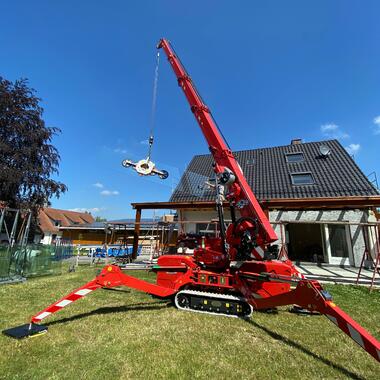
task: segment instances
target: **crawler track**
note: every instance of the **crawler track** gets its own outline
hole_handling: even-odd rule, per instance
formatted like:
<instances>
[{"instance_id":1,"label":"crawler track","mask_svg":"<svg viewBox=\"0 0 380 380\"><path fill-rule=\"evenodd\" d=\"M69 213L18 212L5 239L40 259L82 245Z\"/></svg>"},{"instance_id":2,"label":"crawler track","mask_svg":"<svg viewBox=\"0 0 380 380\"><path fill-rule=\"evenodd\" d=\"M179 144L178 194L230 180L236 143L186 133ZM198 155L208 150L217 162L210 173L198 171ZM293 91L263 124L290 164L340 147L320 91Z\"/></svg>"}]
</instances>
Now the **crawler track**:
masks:
<instances>
[{"instance_id":1,"label":"crawler track","mask_svg":"<svg viewBox=\"0 0 380 380\"><path fill-rule=\"evenodd\" d=\"M190 290L185 290L177 293L174 300L177 308L182 310L215 315L221 315L231 317L249 318L252 314L253 310L252 306L248 304L244 298L236 296L223 294Z\"/></svg>"}]
</instances>

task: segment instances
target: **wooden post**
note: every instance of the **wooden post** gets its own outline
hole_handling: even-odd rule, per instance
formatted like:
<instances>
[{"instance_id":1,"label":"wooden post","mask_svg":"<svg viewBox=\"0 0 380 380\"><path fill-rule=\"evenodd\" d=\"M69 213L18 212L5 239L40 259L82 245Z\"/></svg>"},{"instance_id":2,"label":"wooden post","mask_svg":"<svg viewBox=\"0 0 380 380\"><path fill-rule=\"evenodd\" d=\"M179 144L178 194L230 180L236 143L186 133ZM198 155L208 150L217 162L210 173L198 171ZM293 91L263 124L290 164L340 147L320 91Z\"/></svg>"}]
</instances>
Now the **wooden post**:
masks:
<instances>
[{"instance_id":1,"label":"wooden post","mask_svg":"<svg viewBox=\"0 0 380 380\"><path fill-rule=\"evenodd\" d=\"M138 250L139 236L140 231L141 213L141 209L139 208L136 209L135 223L135 227L133 237L134 235L133 246L132 258L134 261L137 257Z\"/></svg>"}]
</instances>

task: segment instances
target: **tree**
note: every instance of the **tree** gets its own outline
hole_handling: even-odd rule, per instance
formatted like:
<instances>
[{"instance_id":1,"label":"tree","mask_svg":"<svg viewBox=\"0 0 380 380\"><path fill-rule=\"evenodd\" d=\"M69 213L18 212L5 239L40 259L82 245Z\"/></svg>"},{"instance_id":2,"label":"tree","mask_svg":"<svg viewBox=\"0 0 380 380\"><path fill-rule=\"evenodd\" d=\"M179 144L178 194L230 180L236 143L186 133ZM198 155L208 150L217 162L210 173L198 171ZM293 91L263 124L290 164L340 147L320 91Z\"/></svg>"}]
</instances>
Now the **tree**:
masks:
<instances>
[{"instance_id":1,"label":"tree","mask_svg":"<svg viewBox=\"0 0 380 380\"><path fill-rule=\"evenodd\" d=\"M95 222L106 222L107 220L108 219L98 216L95 217Z\"/></svg>"},{"instance_id":2,"label":"tree","mask_svg":"<svg viewBox=\"0 0 380 380\"><path fill-rule=\"evenodd\" d=\"M60 157L58 151L51 143L53 136L61 132L58 128L46 126L42 118L43 110L40 104L41 99L35 96L35 90L29 87L26 79L17 80L13 83L0 76L0 201L5 201L8 207L31 209L36 214L39 208L49 204L49 199L53 196L58 197L68 189L65 184L51 179L52 174L57 174Z\"/></svg>"}]
</instances>

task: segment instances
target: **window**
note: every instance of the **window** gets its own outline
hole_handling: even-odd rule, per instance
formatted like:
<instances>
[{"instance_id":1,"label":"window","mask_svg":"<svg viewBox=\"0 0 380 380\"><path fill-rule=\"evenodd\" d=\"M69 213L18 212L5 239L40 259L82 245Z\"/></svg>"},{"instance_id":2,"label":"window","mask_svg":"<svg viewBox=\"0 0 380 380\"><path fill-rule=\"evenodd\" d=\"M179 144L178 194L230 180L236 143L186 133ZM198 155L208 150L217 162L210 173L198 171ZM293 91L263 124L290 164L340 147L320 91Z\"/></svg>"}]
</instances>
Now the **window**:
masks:
<instances>
[{"instance_id":1,"label":"window","mask_svg":"<svg viewBox=\"0 0 380 380\"><path fill-rule=\"evenodd\" d=\"M216 228L216 224L214 223L197 223L196 226L196 232L197 234L206 235L215 235Z\"/></svg>"},{"instance_id":2,"label":"window","mask_svg":"<svg viewBox=\"0 0 380 380\"><path fill-rule=\"evenodd\" d=\"M299 153L287 153L286 156L286 161L289 163L301 162L304 161L304 157L302 152L297 152Z\"/></svg>"},{"instance_id":3,"label":"window","mask_svg":"<svg viewBox=\"0 0 380 380\"><path fill-rule=\"evenodd\" d=\"M348 258L349 256L348 252L348 248L346 232L346 226L342 225L328 225L328 230L329 240L331 252L331 256L335 257L344 258Z\"/></svg>"},{"instance_id":4,"label":"window","mask_svg":"<svg viewBox=\"0 0 380 380\"><path fill-rule=\"evenodd\" d=\"M55 219L54 224L56 227L60 227L61 225L61 221L60 220L56 220Z\"/></svg>"},{"instance_id":5,"label":"window","mask_svg":"<svg viewBox=\"0 0 380 380\"><path fill-rule=\"evenodd\" d=\"M310 173L292 173L291 176L292 184L295 185L309 185L314 184L314 180L312 174Z\"/></svg>"},{"instance_id":6,"label":"window","mask_svg":"<svg viewBox=\"0 0 380 380\"><path fill-rule=\"evenodd\" d=\"M246 160L246 165L251 166L252 164L253 166L255 162L254 158L250 158Z\"/></svg>"}]
</instances>

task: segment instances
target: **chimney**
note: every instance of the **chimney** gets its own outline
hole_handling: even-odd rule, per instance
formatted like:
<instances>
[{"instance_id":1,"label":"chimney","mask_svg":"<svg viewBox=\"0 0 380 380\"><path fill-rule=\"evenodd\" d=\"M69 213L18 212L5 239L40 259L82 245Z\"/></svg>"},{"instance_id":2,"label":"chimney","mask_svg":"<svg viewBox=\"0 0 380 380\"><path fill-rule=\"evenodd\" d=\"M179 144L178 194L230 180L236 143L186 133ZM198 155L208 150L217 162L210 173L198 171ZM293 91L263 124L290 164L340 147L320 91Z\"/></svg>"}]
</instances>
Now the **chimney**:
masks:
<instances>
[{"instance_id":1,"label":"chimney","mask_svg":"<svg viewBox=\"0 0 380 380\"><path fill-rule=\"evenodd\" d=\"M298 145L302 143L302 139L298 138L294 139L291 140L291 145Z\"/></svg>"}]
</instances>

